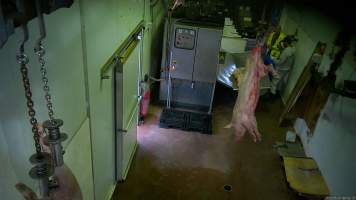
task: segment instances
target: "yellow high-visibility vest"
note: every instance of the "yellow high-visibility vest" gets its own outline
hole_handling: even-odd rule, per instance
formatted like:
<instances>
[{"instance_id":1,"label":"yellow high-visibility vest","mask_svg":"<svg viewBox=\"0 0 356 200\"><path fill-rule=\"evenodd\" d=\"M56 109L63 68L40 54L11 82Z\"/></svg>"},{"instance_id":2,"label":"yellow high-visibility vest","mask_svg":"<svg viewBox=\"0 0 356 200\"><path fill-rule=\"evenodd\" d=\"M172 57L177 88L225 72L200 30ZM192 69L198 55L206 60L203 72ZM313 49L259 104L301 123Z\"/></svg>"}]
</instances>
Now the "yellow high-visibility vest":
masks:
<instances>
[{"instance_id":1,"label":"yellow high-visibility vest","mask_svg":"<svg viewBox=\"0 0 356 200\"><path fill-rule=\"evenodd\" d=\"M282 32L280 32L280 33L274 44L272 44L272 39L275 33L276 32L272 32L269 36L267 40L267 45L269 46L269 50L271 58L274 60L279 59L281 52L282 49L281 49L279 45L282 40L286 37L284 33Z\"/></svg>"}]
</instances>

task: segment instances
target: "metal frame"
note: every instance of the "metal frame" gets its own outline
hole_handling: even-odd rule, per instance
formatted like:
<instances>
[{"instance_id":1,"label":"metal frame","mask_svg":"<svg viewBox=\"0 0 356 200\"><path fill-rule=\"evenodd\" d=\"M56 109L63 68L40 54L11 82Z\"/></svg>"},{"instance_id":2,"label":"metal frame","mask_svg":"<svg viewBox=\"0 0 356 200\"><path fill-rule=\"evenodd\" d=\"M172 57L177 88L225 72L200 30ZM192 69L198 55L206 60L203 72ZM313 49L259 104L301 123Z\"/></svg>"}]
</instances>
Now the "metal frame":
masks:
<instances>
[{"instance_id":1,"label":"metal frame","mask_svg":"<svg viewBox=\"0 0 356 200\"><path fill-rule=\"evenodd\" d=\"M123 124L118 124L117 120L118 118L118 113L122 112L122 105L117 105L117 101L119 97L124 95L116 91L123 91L123 88L119 89L118 87L123 87L117 84L118 79L123 69L124 65L132 53L138 45L140 45L139 54L138 79L138 87L141 80L142 67L143 55L143 40L144 30L145 28L142 20L137 26L119 47L109 59L101 69L101 79L109 79L111 75L106 75L110 72L113 72L114 76L113 81L114 87L114 96L113 94L114 102L114 123L115 145L115 175L116 181L122 181L124 180L129 169L125 169L124 173L122 172L123 166L122 167L123 155L123 135L127 133L134 120L135 113L131 115L129 122L126 127L122 128ZM133 152L128 162L131 163L134 154ZM133 111L133 113L137 112L138 106L137 104ZM141 99L138 92L138 104ZM137 142L134 148L134 153L137 148Z\"/></svg>"},{"instance_id":2,"label":"metal frame","mask_svg":"<svg viewBox=\"0 0 356 200\"><path fill-rule=\"evenodd\" d=\"M127 134L134 120L135 113L138 109L138 104L140 99L138 95L137 104L133 109L129 118L129 122L126 124L122 124L122 121L118 122L118 114L123 112L123 104L118 105L118 100L123 94L123 85L118 84L119 79L123 79L123 73L122 75L124 65L130 56L133 51L137 46L139 41L133 39L132 43L123 55L118 61L114 69L114 110L114 123L115 145L115 175L116 181L123 181L125 178L128 171L128 167L123 174L123 164L122 162L124 158L123 155L123 136ZM129 161L129 167L132 160L134 153L131 153ZM135 153L137 146L137 142L134 148ZM139 64L138 68L140 68L140 60ZM121 87L119 90L117 86ZM139 55L140 57L140 50Z\"/></svg>"}]
</instances>

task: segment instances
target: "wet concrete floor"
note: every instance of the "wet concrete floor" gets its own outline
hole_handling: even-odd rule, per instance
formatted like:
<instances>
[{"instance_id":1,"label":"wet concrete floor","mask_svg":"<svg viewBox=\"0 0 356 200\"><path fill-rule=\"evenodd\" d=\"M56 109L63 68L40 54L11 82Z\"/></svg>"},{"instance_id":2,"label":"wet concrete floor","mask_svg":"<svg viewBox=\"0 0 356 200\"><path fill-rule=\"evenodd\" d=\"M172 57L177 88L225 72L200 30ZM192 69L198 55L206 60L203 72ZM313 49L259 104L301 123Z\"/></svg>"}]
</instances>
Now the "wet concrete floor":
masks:
<instances>
[{"instance_id":1,"label":"wet concrete floor","mask_svg":"<svg viewBox=\"0 0 356 200\"><path fill-rule=\"evenodd\" d=\"M263 138L262 142L254 143L248 134L239 144L235 141L232 131L224 128L230 120L234 103L235 94L220 85L214 100L213 129L213 135L209 135L172 129L164 129L157 127L161 110L161 106L151 106L149 114L144 125L139 126L138 141L139 145L130 170L125 182L118 184L113 199L128 200L293 200L298 198L287 186L283 172L282 163L273 146L276 141L283 141L287 128L278 127L278 118L283 106L280 99L270 102L261 100L256 110L258 125Z\"/></svg>"}]
</instances>

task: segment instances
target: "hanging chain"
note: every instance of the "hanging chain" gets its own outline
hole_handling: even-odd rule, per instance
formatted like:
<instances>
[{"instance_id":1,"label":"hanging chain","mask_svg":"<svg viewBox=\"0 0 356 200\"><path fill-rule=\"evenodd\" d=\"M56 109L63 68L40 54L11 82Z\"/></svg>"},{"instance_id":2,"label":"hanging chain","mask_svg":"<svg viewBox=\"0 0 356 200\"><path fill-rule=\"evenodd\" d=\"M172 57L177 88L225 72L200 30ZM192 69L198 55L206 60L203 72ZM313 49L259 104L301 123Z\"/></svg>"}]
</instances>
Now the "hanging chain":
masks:
<instances>
[{"instance_id":1,"label":"hanging chain","mask_svg":"<svg viewBox=\"0 0 356 200\"><path fill-rule=\"evenodd\" d=\"M39 26L40 38L38 38L36 45L34 49L35 54L37 54L39 63L40 63L40 69L43 87L43 90L45 94L44 96L46 101L46 106L48 111L48 115L50 119L50 120L53 124L54 116L54 114L52 100L50 92L50 88L48 84L47 70L45 65L46 63L44 59L45 51L45 50L42 44L43 39L46 37L46 32L44 19L41 6L40 0L36 0L35 2L37 15L39 23Z\"/></svg>"},{"instance_id":2,"label":"hanging chain","mask_svg":"<svg viewBox=\"0 0 356 200\"><path fill-rule=\"evenodd\" d=\"M50 88L48 84L47 70L45 65L46 63L44 59L45 51L44 47L43 47L41 42L40 41L38 45L34 50L36 54L37 54L40 65L41 76L43 85L43 91L45 92L45 96L46 104L48 112L48 115L51 121L55 120L54 119L54 115L53 106L51 95L50 92Z\"/></svg>"},{"instance_id":3,"label":"hanging chain","mask_svg":"<svg viewBox=\"0 0 356 200\"><path fill-rule=\"evenodd\" d=\"M27 103L28 113L30 120L29 120L32 126L33 137L35 144L36 151L37 155L41 155L41 146L39 141L39 137L40 139L38 127L37 120L35 116L36 113L34 109L34 103L32 99L32 95L30 82L28 76L28 70L27 65L29 61L28 57L26 55L23 51L23 48L21 48L20 53L17 57L17 62L21 65L20 69L22 77L24 89L25 89L25 94Z\"/></svg>"},{"instance_id":4,"label":"hanging chain","mask_svg":"<svg viewBox=\"0 0 356 200\"><path fill-rule=\"evenodd\" d=\"M35 145L36 154L33 154L30 158L30 162L36 166L32 167L29 173L30 177L34 178L39 180L40 186L39 188L41 193L41 197L47 197L49 193L48 192L48 177L53 174L53 169L50 163L50 155L42 152L42 148L40 142L40 137L38 125L38 122L36 118L36 112L34 108L34 103L32 97L31 85L30 83L27 64L28 64L29 60L25 52L25 44L29 39L29 33L27 25L27 21L21 25L23 32L23 40L21 44L19 49L19 53L16 57L17 61L20 65L20 70L22 78L24 88L25 92L26 102L29 118L30 123L32 126L33 137ZM23 0L22 4L25 2Z\"/></svg>"}]
</instances>

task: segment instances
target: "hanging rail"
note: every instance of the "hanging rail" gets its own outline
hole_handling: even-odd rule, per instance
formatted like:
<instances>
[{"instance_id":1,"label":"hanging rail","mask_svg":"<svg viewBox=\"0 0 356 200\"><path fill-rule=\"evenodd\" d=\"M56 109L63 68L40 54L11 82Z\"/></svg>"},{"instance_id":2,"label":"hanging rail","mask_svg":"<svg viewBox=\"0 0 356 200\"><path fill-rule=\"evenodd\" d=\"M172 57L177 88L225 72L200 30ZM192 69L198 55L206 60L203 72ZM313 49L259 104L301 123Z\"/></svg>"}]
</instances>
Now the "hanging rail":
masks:
<instances>
[{"instance_id":1,"label":"hanging rail","mask_svg":"<svg viewBox=\"0 0 356 200\"><path fill-rule=\"evenodd\" d=\"M106 62L101 68L100 73L101 80L103 79L107 79L111 76L107 75L109 71L109 70L119 62L124 63L127 59L128 55L130 55L132 50L134 49L133 45L135 45L135 41L137 41L138 37L141 32L145 27L144 25L144 21L142 20L130 34L122 43L109 59Z\"/></svg>"}]
</instances>

